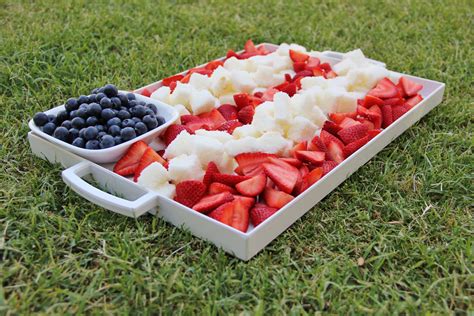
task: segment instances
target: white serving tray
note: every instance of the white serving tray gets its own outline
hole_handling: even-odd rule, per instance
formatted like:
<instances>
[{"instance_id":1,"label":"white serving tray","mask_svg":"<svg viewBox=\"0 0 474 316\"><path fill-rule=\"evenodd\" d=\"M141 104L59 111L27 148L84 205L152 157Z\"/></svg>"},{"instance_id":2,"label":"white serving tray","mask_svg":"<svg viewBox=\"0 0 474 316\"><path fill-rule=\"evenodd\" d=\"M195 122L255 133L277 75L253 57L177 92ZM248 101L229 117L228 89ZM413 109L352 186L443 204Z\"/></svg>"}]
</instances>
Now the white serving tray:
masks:
<instances>
[{"instance_id":1,"label":"white serving tray","mask_svg":"<svg viewBox=\"0 0 474 316\"><path fill-rule=\"evenodd\" d=\"M184 206L168 198L142 188L132 181L110 171L112 164L99 165L66 150L30 131L28 137L32 151L35 155L54 163L59 163L66 168L62 173L63 181L80 195L92 202L114 212L131 217L137 217L147 213L155 214L176 226L186 228L194 235L208 241L243 260L249 260L303 215L353 173L392 141L439 104L442 100L445 85L442 83L412 76L404 75L414 81L423 85L422 95L425 99L417 105L331 171L325 176L256 228L250 226L248 231L244 233ZM332 52L324 52L329 57L336 60L342 58L342 53ZM98 189L83 179L91 175L98 185ZM146 87L153 88L159 86L162 82L157 82ZM392 73L399 76L403 74ZM265 44L271 47L275 45ZM135 91L140 92L143 88Z\"/></svg>"}]
</instances>

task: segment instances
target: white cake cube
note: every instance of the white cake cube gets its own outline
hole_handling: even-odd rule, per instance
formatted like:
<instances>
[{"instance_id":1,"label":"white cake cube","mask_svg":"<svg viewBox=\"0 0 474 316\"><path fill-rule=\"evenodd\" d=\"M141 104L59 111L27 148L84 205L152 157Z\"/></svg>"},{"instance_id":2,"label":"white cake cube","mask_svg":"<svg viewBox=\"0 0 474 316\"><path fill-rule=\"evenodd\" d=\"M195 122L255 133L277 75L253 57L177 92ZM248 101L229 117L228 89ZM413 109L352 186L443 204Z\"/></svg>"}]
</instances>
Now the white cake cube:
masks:
<instances>
[{"instance_id":1,"label":"white cake cube","mask_svg":"<svg viewBox=\"0 0 474 316\"><path fill-rule=\"evenodd\" d=\"M158 100L165 103L169 103L169 99L171 92L170 88L166 86L162 86L156 90L151 94L151 98L154 99Z\"/></svg>"},{"instance_id":2,"label":"white cake cube","mask_svg":"<svg viewBox=\"0 0 474 316\"><path fill-rule=\"evenodd\" d=\"M232 71L230 77L233 85L237 90L237 91L249 93L257 86L250 73L246 71L242 71L238 70L240 71Z\"/></svg>"},{"instance_id":3,"label":"white cake cube","mask_svg":"<svg viewBox=\"0 0 474 316\"><path fill-rule=\"evenodd\" d=\"M289 141L289 140L284 138L280 133L276 132L267 132L257 139L258 144L261 152L272 153L282 155L288 151L293 146L293 142Z\"/></svg>"},{"instance_id":4,"label":"white cake cube","mask_svg":"<svg viewBox=\"0 0 474 316\"><path fill-rule=\"evenodd\" d=\"M189 111L184 105L180 104L176 104L175 106L174 104L174 108L178 111L179 115L180 116L184 115L188 115L191 114Z\"/></svg>"},{"instance_id":5,"label":"white cake cube","mask_svg":"<svg viewBox=\"0 0 474 316\"><path fill-rule=\"evenodd\" d=\"M138 184L151 190L154 190L161 185L168 182L170 180L168 170L161 165L161 164L157 162L153 162L148 166L144 169L142 171L137 181Z\"/></svg>"},{"instance_id":6,"label":"white cake cube","mask_svg":"<svg viewBox=\"0 0 474 316\"><path fill-rule=\"evenodd\" d=\"M235 92L235 88L232 84L230 76L231 73L225 68L221 66L214 70L211 76L211 80L210 91L217 97Z\"/></svg>"},{"instance_id":7,"label":"white cake cube","mask_svg":"<svg viewBox=\"0 0 474 316\"><path fill-rule=\"evenodd\" d=\"M201 74L197 73L193 73L190 77L189 84L198 90L208 90L211 84L211 79L206 75Z\"/></svg>"},{"instance_id":8,"label":"white cake cube","mask_svg":"<svg viewBox=\"0 0 474 316\"><path fill-rule=\"evenodd\" d=\"M154 191L165 197L172 199L175 197L176 193L176 186L173 184L166 182L152 189Z\"/></svg>"},{"instance_id":9,"label":"white cake cube","mask_svg":"<svg viewBox=\"0 0 474 316\"><path fill-rule=\"evenodd\" d=\"M189 109L189 104L190 98L193 92L194 91L195 91L194 87L188 84L185 84L178 82L172 94L170 95L169 100L170 104L174 105L178 104L182 104L183 105Z\"/></svg>"},{"instance_id":10,"label":"white cake cube","mask_svg":"<svg viewBox=\"0 0 474 316\"><path fill-rule=\"evenodd\" d=\"M292 140L296 142L306 141L311 140L318 127L305 117L301 116L296 116L293 120L290 129L288 130L287 137Z\"/></svg>"},{"instance_id":11,"label":"white cake cube","mask_svg":"<svg viewBox=\"0 0 474 316\"><path fill-rule=\"evenodd\" d=\"M194 147L191 136L187 131L182 131L167 147L164 154L164 158L171 159L184 154L194 154Z\"/></svg>"},{"instance_id":12,"label":"white cake cube","mask_svg":"<svg viewBox=\"0 0 474 316\"><path fill-rule=\"evenodd\" d=\"M218 141L222 144L224 144L229 141L233 139L233 135L230 135L229 133L222 131L210 131L202 129L200 129L195 131L195 135L203 136L206 137L214 139ZM246 126L252 126L250 125L243 125Z\"/></svg>"},{"instance_id":13,"label":"white cake cube","mask_svg":"<svg viewBox=\"0 0 474 316\"><path fill-rule=\"evenodd\" d=\"M205 90L194 90L191 95L190 102L191 109L193 114L196 115L208 112L215 108L216 102L218 102L217 100L209 91Z\"/></svg>"},{"instance_id":14,"label":"white cake cube","mask_svg":"<svg viewBox=\"0 0 474 316\"><path fill-rule=\"evenodd\" d=\"M253 137L257 137L261 136L261 134L252 123L235 128L232 135L233 139L238 139L243 138L248 136Z\"/></svg>"},{"instance_id":15,"label":"white cake cube","mask_svg":"<svg viewBox=\"0 0 474 316\"><path fill-rule=\"evenodd\" d=\"M202 168L201 164L198 157L194 154L190 155L186 155L184 154L170 160L168 169L170 178L174 183L178 183L184 180L201 180L203 177L205 172Z\"/></svg>"},{"instance_id":16,"label":"white cake cube","mask_svg":"<svg viewBox=\"0 0 474 316\"><path fill-rule=\"evenodd\" d=\"M192 140L194 149L194 153L199 159L203 168L205 168L210 161L214 161L216 158L222 156L224 153L224 145L219 141L213 138L204 136L196 135L192 135Z\"/></svg>"},{"instance_id":17,"label":"white cake cube","mask_svg":"<svg viewBox=\"0 0 474 316\"><path fill-rule=\"evenodd\" d=\"M247 136L240 139L228 141L225 145L225 150L230 156L234 157L239 154L241 153L252 152L257 152L262 150L259 148L260 144L257 140L257 138Z\"/></svg>"}]
</instances>

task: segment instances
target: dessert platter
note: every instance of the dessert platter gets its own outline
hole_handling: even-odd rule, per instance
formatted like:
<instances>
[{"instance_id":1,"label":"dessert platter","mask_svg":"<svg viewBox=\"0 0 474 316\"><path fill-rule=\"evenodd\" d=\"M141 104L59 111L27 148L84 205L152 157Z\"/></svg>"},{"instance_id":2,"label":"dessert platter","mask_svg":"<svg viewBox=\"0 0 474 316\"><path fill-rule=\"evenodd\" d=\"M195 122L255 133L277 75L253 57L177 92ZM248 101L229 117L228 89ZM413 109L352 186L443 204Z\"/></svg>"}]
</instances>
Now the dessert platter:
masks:
<instances>
[{"instance_id":1,"label":"dessert platter","mask_svg":"<svg viewBox=\"0 0 474 316\"><path fill-rule=\"evenodd\" d=\"M241 52L229 50L226 56L169 77L133 91L120 91L111 83L76 98L70 98L62 105L45 112L36 113L30 123L29 141L33 153L42 158L65 167L62 176L65 183L86 199L113 212L132 217L151 213L208 241L243 260L250 259L377 153L442 101L445 84L387 70L384 63L366 58L360 49L346 53L310 51L297 44L255 44L249 39Z\"/></svg>"}]
</instances>

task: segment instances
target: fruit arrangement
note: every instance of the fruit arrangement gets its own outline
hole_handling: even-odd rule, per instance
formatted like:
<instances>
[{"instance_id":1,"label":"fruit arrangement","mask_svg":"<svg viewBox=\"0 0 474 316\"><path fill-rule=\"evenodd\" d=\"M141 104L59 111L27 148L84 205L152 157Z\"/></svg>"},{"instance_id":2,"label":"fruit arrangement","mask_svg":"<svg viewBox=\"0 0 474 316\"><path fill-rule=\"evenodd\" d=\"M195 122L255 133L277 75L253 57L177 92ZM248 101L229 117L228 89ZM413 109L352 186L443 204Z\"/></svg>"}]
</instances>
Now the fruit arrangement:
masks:
<instances>
[{"instance_id":1,"label":"fruit arrangement","mask_svg":"<svg viewBox=\"0 0 474 316\"><path fill-rule=\"evenodd\" d=\"M157 152L142 142L136 142L115 166L113 171L124 176L132 176L137 183L170 198L194 210L245 233L251 224L256 227L315 183L417 104L423 99L419 93L423 87L405 77L396 77L383 67L373 64L358 50L347 53L340 62L333 64L320 52L307 52L305 48L294 44L282 44L272 53L248 41L242 54L229 51L225 60L211 62L204 66L163 80L162 86L153 91L145 90L141 92L173 106L181 113L179 122L169 126L161 136L163 150Z\"/></svg>"},{"instance_id":2,"label":"fruit arrangement","mask_svg":"<svg viewBox=\"0 0 474 316\"><path fill-rule=\"evenodd\" d=\"M165 123L165 119L159 115L157 108L154 104L138 101L133 93L119 93L118 89L112 84L107 85L92 90L90 96L82 95L77 98L69 98L64 105L65 109L54 115L48 115L42 112L36 113L33 118L34 123L45 133L74 146L93 150L109 148L135 138Z\"/></svg>"}]
</instances>

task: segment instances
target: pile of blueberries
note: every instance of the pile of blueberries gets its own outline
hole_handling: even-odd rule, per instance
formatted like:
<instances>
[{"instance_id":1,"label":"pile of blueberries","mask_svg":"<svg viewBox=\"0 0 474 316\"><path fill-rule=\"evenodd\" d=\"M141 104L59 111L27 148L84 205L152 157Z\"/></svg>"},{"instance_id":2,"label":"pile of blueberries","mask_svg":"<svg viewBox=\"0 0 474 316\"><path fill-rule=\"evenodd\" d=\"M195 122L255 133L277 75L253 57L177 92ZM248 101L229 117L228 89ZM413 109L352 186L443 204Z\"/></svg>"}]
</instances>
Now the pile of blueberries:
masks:
<instances>
[{"instance_id":1,"label":"pile of blueberries","mask_svg":"<svg viewBox=\"0 0 474 316\"><path fill-rule=\"evenodd\" d=\"M65 110L61 111L55 115L47 115L42 112L36 113L33 118L34 123L46 133L56 138L81 148L92 149L100 149L109 148L135 138L165 123L165 119L159 115L157 108L154 104L138 101L133 93L119 93L117 88L110 83L102 87L92 90L91 94L68 99L65 104Z\"/></svg>"}]
</instances>

